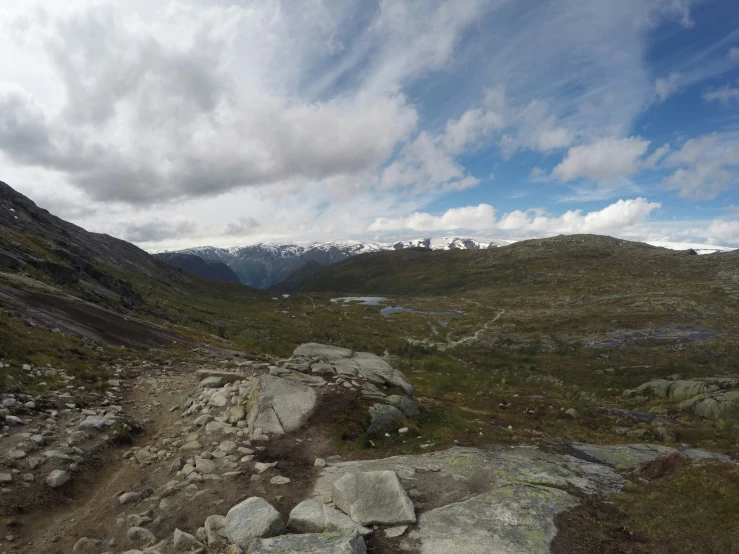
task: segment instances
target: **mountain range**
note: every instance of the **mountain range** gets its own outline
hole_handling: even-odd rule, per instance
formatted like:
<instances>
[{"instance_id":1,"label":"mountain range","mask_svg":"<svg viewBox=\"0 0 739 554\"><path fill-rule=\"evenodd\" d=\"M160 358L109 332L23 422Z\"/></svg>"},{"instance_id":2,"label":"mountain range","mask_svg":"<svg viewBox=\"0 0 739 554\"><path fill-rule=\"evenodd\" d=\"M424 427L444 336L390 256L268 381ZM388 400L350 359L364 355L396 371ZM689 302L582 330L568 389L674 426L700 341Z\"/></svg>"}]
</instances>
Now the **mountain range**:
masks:
<instances>
[{"instance_id":1,"label":"mountain range","mask_svg":"<svg viewBox=\"0 0 739 554\"><path fill-rule=\"evenodd\" d=\"M171 262L173 254L195 256L207 261L224 263L236 274L241 283L261 289L268 289L287 279L291 274L309 264L324 266L330 265L360 254L416 248L436 250L475 250L493 248L507 244L507 241L495 241L485 242L473 239L453 237L422 238L391 243L351 241L336 241L304 245L292 243L284 244L276 244L262 243L248 246L228 248L204 247L191 248L175 252L166 252L155 255L161 259ZM192 263L189 268L175 263L187 270L202 274Z\"/></svg>"},{"instance_id":2,"label":"mountain range","mask_svg":"<svg viewBox=\"0 0 739 554\"><path fill-rule=\"evenodd\" d=\"M454 237L434 237L391 242L335 241L309 244L285 243L265 243L227 248L220 248L207 246L157 254L155 256L194 273L233 282L232 277L224 268L219 268L216 276L214 266L196 261L193 257L200 257L203 261L224 264L233 271L241 283L256 288L282 290L277 285L284 282L297 272L297 279L302 282L307 276L316 274L321 267L337 263L357 255L378 252L411 249L421 249L437 251L450 250L485 250L507 245L517 241L495 239L489 240ZM699 244L662 241L651 241L647 244L675 250L692 250L699 255L728 251L732 248ZM281 288L291 288L291 284Z\"/></svg>"}]
</instances>

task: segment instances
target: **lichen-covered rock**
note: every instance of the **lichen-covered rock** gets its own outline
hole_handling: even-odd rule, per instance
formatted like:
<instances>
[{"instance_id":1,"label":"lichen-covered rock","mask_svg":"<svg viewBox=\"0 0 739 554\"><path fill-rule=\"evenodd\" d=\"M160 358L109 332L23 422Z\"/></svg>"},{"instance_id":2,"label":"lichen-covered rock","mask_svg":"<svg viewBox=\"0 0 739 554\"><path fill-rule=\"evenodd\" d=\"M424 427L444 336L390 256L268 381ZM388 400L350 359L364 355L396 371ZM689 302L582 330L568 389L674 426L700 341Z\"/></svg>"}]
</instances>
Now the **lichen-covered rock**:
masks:
<instances>
[{"instance_id":1,"label":"lichen-covered rock","mask_svg":"<svg viewBox=\"0 0 739 554\"><path fill-rule=\"evenodd\" d=\"M406 417L415 418L420 415L420 411L418 403L409 397L397 395L392 395L387 397L386 402L391 405L399 409Z\"/></svg>"},{"instance_id":2,"label":"lichen-covered rock","mask_svg":"<svg viewBox=\"0 0 739 554\"><path fill-rule=\"evenodd\" d=\"M556 488L525 484L512 484L497 488L462 502L455 503L432 510L420 516L417 529L410 534L410 538L421 542L421 554L447 554L451 552L463 552L467 554L512 553L521 554L547 554L549 546L557 531L553 519L558 513L576 505L577 501L569 494Z\"/></svg>"},{"instance_id":3,"label":"lichen-covered rock","mask_svg":"<svg viewBox=\"0 0 739 554\"><path fill-rule=\"evenodd\" d=\"M413 503L403 488L396 473L392 471L377 471L375 472L363 472L346 474L333 483L332 498L337 507L346 513L354 521L364 526L376 524L395 525L415 522L416 518Z\"/></svg>"},{"instance_id":4,"label":"lichen-covered rock","mask_svg":"<svg viewBox=\"0 0 739 554\"><path fill-rule=\"evenodd\" d=\"M226 524L227 520L225 516L217 515L211 515L205 520L204 527L207 543L209 547L225 546L228 542L228 538L226 530Z\"/></svg>"},{"instance_id":5,"label":"lichen-covered rock","mask_svg":"<svg viewBox=\"0 0 739 554\"><path fill-rule=\"evenodd\" d=\"M291 511L287 526L291 531L302 533L321 533L345 530L356 531L363 535L371 534L371 530L359 525L343 513L317 500L309 499L300 503Z\"/></svg>"},{"instance_id":6,"label":"lichen-covered rock","mask_svg":"<svg viewBox=\"0 0 739 554\"><path fill-rule=\"evenodd\" d=\"M285 535L279 537L255 540L247 553L249 554L367 554L366 546L363 538L355 532L349 531L340 531L342 532L315 534Z\"/></svg>"},{"instance_id":7,"label":"lichen-covered rock","mask_svg":"<svg viewBox=\"0 0 739 554\"><path fill-rule=\"evenodd\" d=\"M284 525L277 510L263 498L257 497L250 497L230 509L226 517L226 533L230 542L236 544L246 550L255 538L270 537L281 533L284 529Z\"/></svg>"}]
</instances>

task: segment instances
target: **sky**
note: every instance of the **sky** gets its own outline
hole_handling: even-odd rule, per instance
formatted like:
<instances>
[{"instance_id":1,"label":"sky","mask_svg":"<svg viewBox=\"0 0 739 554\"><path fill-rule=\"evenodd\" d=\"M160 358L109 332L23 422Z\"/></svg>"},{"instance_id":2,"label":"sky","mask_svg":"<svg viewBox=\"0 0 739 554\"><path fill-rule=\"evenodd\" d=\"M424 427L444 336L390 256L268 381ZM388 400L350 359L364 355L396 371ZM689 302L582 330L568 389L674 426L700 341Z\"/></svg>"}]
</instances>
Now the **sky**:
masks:
<instances>
[{"instance_id":1,"label":"sky","mask_svg":"<svg viewBox=\"0 0 739 554\"><path fill-rule=\"evenodd\" d=\"M387 241L413 237L447 235L516 239L575 233L597 233L637 240L665 240L739 247L739 10L732 0L129 0L1 0L0 17L0 179L55 214L93 231L107 233L153 250L275 242L353 239Z\"/></svg>"}]
</instances>

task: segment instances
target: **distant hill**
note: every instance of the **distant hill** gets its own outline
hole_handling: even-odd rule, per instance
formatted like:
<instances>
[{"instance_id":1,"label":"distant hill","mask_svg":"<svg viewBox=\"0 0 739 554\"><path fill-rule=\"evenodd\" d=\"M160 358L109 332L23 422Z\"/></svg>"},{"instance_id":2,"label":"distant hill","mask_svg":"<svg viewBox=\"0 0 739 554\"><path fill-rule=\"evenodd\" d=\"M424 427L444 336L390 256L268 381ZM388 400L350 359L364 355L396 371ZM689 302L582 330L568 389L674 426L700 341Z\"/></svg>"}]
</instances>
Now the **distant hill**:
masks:
<instances>
[{"instance_id":1,"label":"distant hill","mask_svg":"<svg viewBox=\"0 0 739 554\"><path fill-rule=\"evenodd\" d=\"M598 235L573 235L523 241L496 249L440 251L414 249L389 252L378 252L356 256L331 266L296 272L272 290L283 292L339 292L373 294L442 294L484 289L501 285L539 286L555 284L564 288L585 293L594 289L625 290L631 287L661 287L679 277L681 282L695 280L696 286L707 286L721 271L730 270L728 274L738 278L739 252L722 253L706 256L690 255L690 251L679 251Z\"/></svg>"},{"instance_id":2,"label":"distant hill","mask_svg":"<svg viewBox=\"0 0 739 554\"><path fill-rule=\"evenodd\" d=\"M224 263L211 260L204 260L197 255L184 253L160 253L153 256L157 258L182 269L202 276L227 282L236 283L240 283L238 276Z\"/></svg>"},{"instance_id":3,"label":"distant hill","mask_svg":"<svg viewBox=\"0 0 739 554\"><path fill-rule=\"evenodd\" d=\"M295 244L271 244L263 243L249 246L229 248L199 247L178 251L177 254L189 254L198 256L204 260L210 260L225 263L235 272L241 282L254 287L266 289L273 287L307 264L314 263L323 266L330 265L358 255L375 252L423 248L435 250L474 250L494 248L507 243L495 241L482 241L453 237L442 237L438 238L425 238L389 243L352 241L337 241L305 245Z\"/></svg>"}]
</instances>

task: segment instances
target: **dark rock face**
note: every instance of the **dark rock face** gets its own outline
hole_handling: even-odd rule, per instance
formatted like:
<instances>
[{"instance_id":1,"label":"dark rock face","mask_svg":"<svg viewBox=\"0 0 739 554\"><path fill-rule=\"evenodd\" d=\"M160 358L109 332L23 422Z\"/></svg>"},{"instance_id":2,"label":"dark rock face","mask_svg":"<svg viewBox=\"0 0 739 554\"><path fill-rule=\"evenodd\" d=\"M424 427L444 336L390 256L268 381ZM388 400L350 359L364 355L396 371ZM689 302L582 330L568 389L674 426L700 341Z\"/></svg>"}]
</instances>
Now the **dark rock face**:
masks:
<instances>
[{"instance_id":1,"label":"dark rock face","mask_svg":"<svg viewBox=\"0 0 739 554\"><path fill-rule=\"evenodd\" d=\"M156 278L165 279L169 271L165 265L134 245L107 235L88 232L49 213L5 183L0 182L0 267L13 271L36 272L56 284L74 286L78 290L72 293L91 302L104 301L109 306L112 299L125 311L134 310L141 306L143 300L130 284L116 276L122 274L142 274Z\"/></svg>"},{"instance_id":2,"label":"dark rock face","mask_svg":"<svg viewBox=\"0 0 739 554\"><path fill-rule=\"evenodd\" d=\"M213 279L234 283L240 283L240 280L234 271L224 263L210 260L205 260L199 256L192 254L174 252L176 253L162 253L153 255L157 258L182 269L199 275Z\"/></svg>"}]
</instances>

